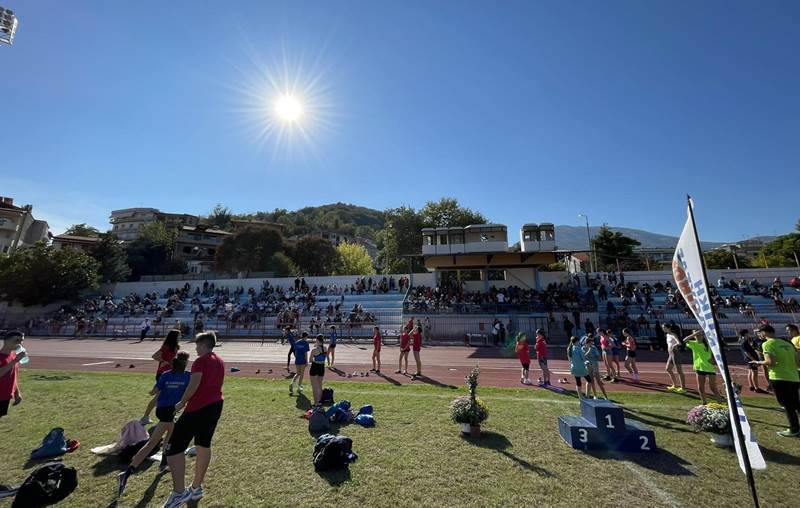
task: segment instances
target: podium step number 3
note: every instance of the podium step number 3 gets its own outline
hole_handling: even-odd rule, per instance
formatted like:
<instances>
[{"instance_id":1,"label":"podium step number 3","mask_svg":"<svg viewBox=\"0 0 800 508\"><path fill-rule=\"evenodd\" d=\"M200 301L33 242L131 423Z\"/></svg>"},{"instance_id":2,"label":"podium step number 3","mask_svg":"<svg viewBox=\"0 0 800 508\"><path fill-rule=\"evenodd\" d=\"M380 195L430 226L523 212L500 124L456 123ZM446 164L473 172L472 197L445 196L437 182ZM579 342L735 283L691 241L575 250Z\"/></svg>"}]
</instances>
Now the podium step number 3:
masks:
<instances>
[{"instance_id":1,"label":"podium step number 3","mask_svg":"<svg viewBox=\"0 0 800 508\"><path fill-rule=\"evenodd\" d=\"M559 432L563 439L574 449L593 450L612 450L626 452L651 452L656 450L656 445L654 433L650 428L640 422L632 420L625 420L622 407L607 401L589 400L581 400L581 416L565 416L559 417Z\"/></svg>"}]
</instances>

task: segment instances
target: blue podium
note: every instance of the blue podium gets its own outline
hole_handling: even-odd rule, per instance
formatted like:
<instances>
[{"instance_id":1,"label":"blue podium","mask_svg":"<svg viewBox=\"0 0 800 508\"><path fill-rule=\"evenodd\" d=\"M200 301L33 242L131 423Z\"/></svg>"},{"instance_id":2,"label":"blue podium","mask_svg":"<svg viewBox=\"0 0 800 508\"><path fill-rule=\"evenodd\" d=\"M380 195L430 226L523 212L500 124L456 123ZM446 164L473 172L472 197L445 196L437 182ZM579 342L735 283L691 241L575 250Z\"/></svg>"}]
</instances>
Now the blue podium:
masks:
<instances>
[{"instance_id":1,"label":"blue podium","mask_svg":"<svg viewBox=\"0 0 800 508\"><path fill-rule=\"evenodd\" d=\"M641 422L625 419L622 407L608 401L582 399L581 404L581 416L565 416L559 417L559 431L562 438L574 449L589 450L611 450L623 452L650 452L656 450L656 445L654 432Z\"/></svg>"}]
</instances>

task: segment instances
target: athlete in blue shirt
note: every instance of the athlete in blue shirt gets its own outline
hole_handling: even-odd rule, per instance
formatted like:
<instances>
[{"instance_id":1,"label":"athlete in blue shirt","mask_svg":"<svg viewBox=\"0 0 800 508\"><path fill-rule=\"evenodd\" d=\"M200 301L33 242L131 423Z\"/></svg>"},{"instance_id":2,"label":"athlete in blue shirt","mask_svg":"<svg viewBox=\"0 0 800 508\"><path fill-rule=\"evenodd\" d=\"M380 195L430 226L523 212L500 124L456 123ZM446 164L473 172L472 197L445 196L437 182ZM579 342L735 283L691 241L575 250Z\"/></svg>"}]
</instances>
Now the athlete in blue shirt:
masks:
<instances>
[{"instance_id":1,"label":"athlete in blue shirt","mask_svg":"<svg viewBox=\"0 0 800 508\"><path fill-rule=\"evenodd\" d=\"M308 362L307 356L309 352L310 346L306 340L308 336L308 332L302 332L301 338L299 340L295 340L293 336L289 335L289 340L295 355L295 361L296 371L289 388L290 395L294 395L294 386L297 384L298 393L302 393L302 383L306 366Z\"/></svg>"}]
</instances>

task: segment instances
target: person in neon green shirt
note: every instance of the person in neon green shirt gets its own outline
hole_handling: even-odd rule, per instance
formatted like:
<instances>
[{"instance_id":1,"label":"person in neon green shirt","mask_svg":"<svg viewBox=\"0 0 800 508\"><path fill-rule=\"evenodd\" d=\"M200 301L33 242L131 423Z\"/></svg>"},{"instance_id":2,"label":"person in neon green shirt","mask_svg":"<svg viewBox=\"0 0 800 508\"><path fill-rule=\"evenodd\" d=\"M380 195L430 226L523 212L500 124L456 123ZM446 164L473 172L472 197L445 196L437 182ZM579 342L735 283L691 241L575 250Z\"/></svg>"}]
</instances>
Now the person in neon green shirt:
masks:
<instances>
[{"instance_id":1,"label":"person in neon green shirt","mask_svg":"<svg viewBox=\"0 0 800 508\"><path fill-rule=\"evenodd\" d=\"M793 324L787 324L786 326L787 336L797 351L798 369L800 372L800 329L797 325Z\"/></svg>"},{"instance_id":2,"label":"person in neon green shirt","mask_svg":"<svg viewBox=\"0 0 800 508\"><path fill-rule=\"evenodd\" d=\"M692 351L693 361L693 367L696 374L698 390L702 404L707 404L705 387L707 378L708 379L711 391L718 402L723 401L716 386L716 368L714 362L712 353L702 330L698 330L683 339L685 345Z\"/></svg>"},{"instance_id":3,"label":"person in neon green shirt","mask_svg":"<svg viewBox=\"0 0 800 508\"><path fill-rule=\"evenodd\" d=\"M771 325L765 324L758 327L758 334L766 340L761 347L766 360L756 363L769 367L769 378L772 383L775 396L777 401L785 410L789 424L789 429L777 432L780 437L800 437L800 420L797 415L800 410L800 375L798 371L797 353L791 342L775 338L775 330Z\"/></svg>"}]
</instances>

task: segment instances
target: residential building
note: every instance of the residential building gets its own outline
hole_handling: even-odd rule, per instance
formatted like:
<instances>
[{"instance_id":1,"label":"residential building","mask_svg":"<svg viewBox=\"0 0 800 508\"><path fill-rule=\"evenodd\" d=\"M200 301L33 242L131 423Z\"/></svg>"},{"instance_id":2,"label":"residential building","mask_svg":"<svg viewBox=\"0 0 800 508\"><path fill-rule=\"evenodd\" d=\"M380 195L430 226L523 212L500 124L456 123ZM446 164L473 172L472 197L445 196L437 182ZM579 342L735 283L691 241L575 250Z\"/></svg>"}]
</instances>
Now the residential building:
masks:
<instances>
[{"instance_id":1,"label":"residential building","mask_svg":"<svg viewBox=\"0 0 800 508\"><path fill-rule=\"evenodd\" d=\"M17 248L32 245L40 241L47 241L50 235L48 223L43 220L36 220L32 213L32 205L25 205L21 207L14 205L13 198L9 197L0 197L0 252L7 253L11 252Z\"/></svg>"},{"instance_id":2,"label":"residential building","mask_svg":"<svg viewBox=\"0 0 800 508\"><path fill-rule=\"evenodd\" d=\"M189 266L189 273L200 273L213 271L214 259L217 250L225 238L232 234L225 231L213 229L205 225L197 225L195 226L182 226L178 231L175 247L174 258L186 261Z\"/></svg>"},{"instance_id":3,"label":"residential building","mask_svg":"<svg viewBox=\"0 0 800 508\"><path fill-rule=\"evenodd\" d=\"M61 234L53 237L52 242L52 246L56 249L71 249L87 251L102 240L98 237L90 237Z\"/></svg>"},{"instance_id":4,"label":"residential building","mask_svg":"<svg viewBox=\"0 0 800 508\"><path fill-rule=\"evenodd\" d=\"M111 212L110 222L112 226L111 232L119 239L126 242L136 240L139 236L139 231L141 227L147 224L158 222L163 223L167 229L177 229L183 226L196 226L199 222L199 217L187 214L182 214L166 213L154 208L129 208L127 209L115 210Z\"/></svg>"}]
</instances>

